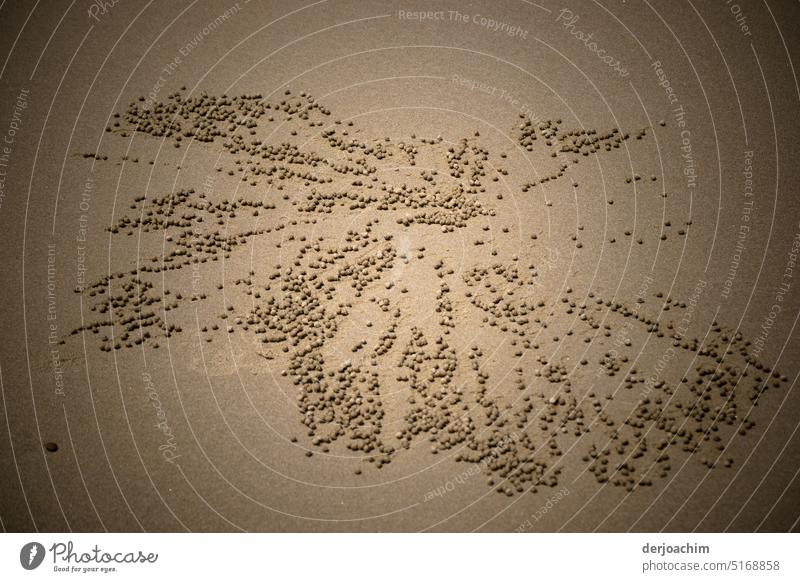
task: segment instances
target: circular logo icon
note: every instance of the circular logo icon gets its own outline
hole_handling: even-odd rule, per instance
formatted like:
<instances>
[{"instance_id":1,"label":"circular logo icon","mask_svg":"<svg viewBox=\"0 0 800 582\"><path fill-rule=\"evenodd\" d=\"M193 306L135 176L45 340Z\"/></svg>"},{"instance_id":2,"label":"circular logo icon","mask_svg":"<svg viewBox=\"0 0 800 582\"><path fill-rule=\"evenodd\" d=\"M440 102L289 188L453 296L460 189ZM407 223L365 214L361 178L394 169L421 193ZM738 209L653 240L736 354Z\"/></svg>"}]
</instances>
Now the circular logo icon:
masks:
<instances>
[{"instance_id":1,"label":"circular logo icon","mask_svg":"<svg viewBox=\"0 0 800 582\"><path fill-rule=\"evenodd\" d=\"M45 557L45 549L43 545L37 542L29 542L23 546L20 552L20 562L23 568L27 570L33 570L40 566Z\"/></svg>"}]
</instances>

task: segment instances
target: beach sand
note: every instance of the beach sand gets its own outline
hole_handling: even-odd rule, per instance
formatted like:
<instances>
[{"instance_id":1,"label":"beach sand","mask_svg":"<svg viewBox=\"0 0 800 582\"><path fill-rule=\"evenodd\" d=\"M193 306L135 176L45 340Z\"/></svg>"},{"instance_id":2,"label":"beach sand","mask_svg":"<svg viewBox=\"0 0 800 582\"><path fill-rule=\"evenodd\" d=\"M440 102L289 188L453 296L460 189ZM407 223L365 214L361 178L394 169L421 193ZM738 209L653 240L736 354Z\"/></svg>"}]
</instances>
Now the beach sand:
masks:
<instances>
[{"instance_id":1,"label":"beach sand","mask_svg":"<svg viewBox=\"0 0 800 582\"><path fill-rule=\"evenodd\" d=\"M736 14L724 2L693 7L640 4L416 3L333 1L312 3L106 3L72 8L54 2L0 9L2 53L2 231L3 243L0 468L0 518L6 531L792 531L800 521L796 324L800 306L795 266L799 244L796 149L800 95L794 71L798 8L781 3Z\"/></svg>"}]
</instances>

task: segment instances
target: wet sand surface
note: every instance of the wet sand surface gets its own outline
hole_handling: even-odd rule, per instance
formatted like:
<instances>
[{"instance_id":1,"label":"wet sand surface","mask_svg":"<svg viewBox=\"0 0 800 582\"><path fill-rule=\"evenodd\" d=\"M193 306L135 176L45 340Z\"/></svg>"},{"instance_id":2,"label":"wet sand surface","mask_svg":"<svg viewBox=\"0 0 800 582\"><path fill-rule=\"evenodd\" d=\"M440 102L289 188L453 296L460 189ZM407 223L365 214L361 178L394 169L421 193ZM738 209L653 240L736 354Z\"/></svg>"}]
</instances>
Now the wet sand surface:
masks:
<instances>
[{"instance_id":1,"label":"wet sand surface","mask_svg":"<svg viewBox=\"0 0 800 582\"><path fill-rule=\"evenodd\" d=\"M795 263L800 246L796 152L800 93L794 73L799 9L789 2L757 5L623 3L320 3L205 2L89 4L69 10L57 2L2 8L2 152L3 320L0 520L7 531L797 531L800 511L796 325L800 306Z\"/></svg>"}]
</instances>

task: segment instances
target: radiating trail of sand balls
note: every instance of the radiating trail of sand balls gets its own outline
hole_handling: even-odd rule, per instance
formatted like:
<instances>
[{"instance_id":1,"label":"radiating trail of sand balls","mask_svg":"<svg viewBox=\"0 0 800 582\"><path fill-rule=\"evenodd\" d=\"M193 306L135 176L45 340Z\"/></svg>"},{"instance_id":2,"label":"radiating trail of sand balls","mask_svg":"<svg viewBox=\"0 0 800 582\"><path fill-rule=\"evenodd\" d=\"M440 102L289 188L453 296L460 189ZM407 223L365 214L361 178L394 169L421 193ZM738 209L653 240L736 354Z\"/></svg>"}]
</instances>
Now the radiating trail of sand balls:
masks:
<instances>
[{"instance_id":1,"label":"radiating trail of sand balls","mask_svg":"<svg viewBox=\"0 0 800 582\"><path fill-rule=\"evenodd\" d=\"M647 140L648 130L567 130L560 119L517 122L513 133L520 148L546 161L544 177L515 176L508 168L506 152L491 152L478 132L444 143L441 137L364 138L353 122L331 121L332 112L308 94L288 92L271 103L258 95L185 97L178 91L160 103L132 102L106 130L113 136L126 137L137 132L168 141L176 147L209 148L220 154L216 172L243 185L235 199L189 187L151 199L139 195L109 231L121 243L135 234L160 234L167 245L137 268L124 269L88 284L82 292L91 299L97 319L73 331L97 334L99 349L107 352L139 346L158 348L162 340L184 333L180 323L167 323L166 313L176 311L175 322L187 303L213 304L217 292L228 286L231 303L199 327L202 342L217 342L222 334L244 334L257 342L259 354L277 367L297 388L298 430L311 458L314 450L361 457L367 466L379 469L413 446L426 443L433 455L453 450L455 461L481 465L489 485L505 496L558 484L564 452L578 446L587 471L601 484L608 483L634 491L668 477L677 456L695 455L707 469L733 467L735 458L721 456L729 435L747 436L755 422L739 412L763 397L762 385L781 389L787 378L758 361L745 338L715 323L705 341L685 336L679 320L688 303L655 291L630 302L611 301L590 290L584 300L577 300L570 285L561 293L548 293L537 234L523 253L487 262L477 255L456 271L448 251L448 238L466 231L476 249L495 243L509 228L493 233L485 222L504 209L498 181L516 183L522 197L545 183L579 186L569 170L591 156L612 156L626 140ZM207 271L214 288L158 293L154 273L170 276L225 260L251 245L270 245L279 250L240 278L225 282ZM698 361L685 376L675 377L676 366L660 371L656 380L631 364L637 337L646 337L655 357L669 350L672 358ZM515 363L509 374L488 351L505 341ZM666 219L656 236L666 244L687 232ZM571 371L555 356L557 349L586 354ZM354 225L335 241L325 228L347 217ZM400 411L387 410L386 394L400 391L406 397ZM623 191L656 176L632 174L618 188ZM265 141L263 134L280 121L282 141ZM100 151L82 155L100 164L115 162ZM624 227L609 242L633 237ZM577 233L568 242L579 251L584 248ZM645 245L643 236L630 243Z\"/></svg>"}]
</instances>

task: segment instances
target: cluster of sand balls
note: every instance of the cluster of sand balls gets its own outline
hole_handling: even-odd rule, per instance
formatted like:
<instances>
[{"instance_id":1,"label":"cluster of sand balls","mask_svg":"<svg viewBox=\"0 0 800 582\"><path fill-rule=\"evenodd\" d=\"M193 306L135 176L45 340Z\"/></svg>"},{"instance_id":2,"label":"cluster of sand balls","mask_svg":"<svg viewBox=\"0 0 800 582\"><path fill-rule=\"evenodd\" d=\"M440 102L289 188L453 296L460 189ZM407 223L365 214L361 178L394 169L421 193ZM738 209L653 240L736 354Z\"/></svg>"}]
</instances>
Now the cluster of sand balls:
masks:
<instances>
[{"instance_id":1,"label":"cluster of sand balls","mask_svg":"<svg viewBox=\"0 0 800 582\"><path fill-rule=\"evenodd\" d=\"M716 325L703 340L681 336L669 318L688 308L686 303L657 293L630 303L606 300L588 288L579 293L568 286L559 296L541 294L537 261L516 256L454 270L446 257L416 242L413 251L399 243L397 234L422 235L430 231L447 235L482 224L495 214L499 180L509 177L505 152L495 157L476 134L445 142L442 138L356 139L349 134L354 122L330 121L330 111L309 95L286 93L272 102L259 95L185 97L178 91L159 104L136 101L107 128L113 138L139 132L183 146L223 148L216 171L250 187L233 195L185 188L151 200L139 195L108 230L115 237L158 236L160 251L131 268L104 276L84 290L98 319L72 331L102 334L98 345L103 352L139 346L154 347L190 328L178 316L184 303L225 300L217 320L200 322L199 337L207 343L221 333L247 334L296 388L298 421L305 433L292 438L301 454L350 451L379 469L410 448L424 445L431 453L482 466L489 485L505 496L558 484L565 456L575 448L596 481L635 490L669 474L677 456L699 453L706 468L734 465L725 448L732 436L745 436L755 425L748 413L768 387L780 387L787 379L752 357L747 340ZM517 179L522 190L563 177L584 156L609 154L631 137L623 131L565 130L560 119L535 122L526 119L517 126L517 145L527 153L544 146L546 157L561 157L557 172L540 180ZM259 259L226 290L224 279L211 288L188 293L166 287L157 293L156 280L172 284L165 276L245 256L257 244L272 244L279 259ZM685 375L664 374L656 379L635 364L641 341L689 356ZM425 323L409 324L408 316L424 298L410 298L408 277L434 281L431 316ZM402 387L405 398L401 411L389 411L383 395ZM362 214L368 217L331 237L326 227ZM513 366L496 365L495 351L500 343ZM558 356L558 349L581 355L567 362ZM437 167L417 167L423 153ZM536 256L537 236L531 235L531 256ZM93 154L88 159L107 162L107 155ZM344 333L355 325L363 335Z\"/></svg>"},{"instance_id":2,"label":"cluster of sand balls","mask_svg":"<svg viewBox=\"0 0 800 582\"><path fill-rule=\"evenodd\" d=\"M179 333L183 330L175 324L167 324L159 313L164 313L178 307L178 301L171 301L168 292L164 298L153 294L154 286L152 282L146 281L135 275L130 275L116 293L110 293L111 288L108 280L95 283L87 294L91 297L99 296L100 300L91 307L91 311L106 315L106 318L89 323L72 330L72 336L87 330L97 335L105 328L110 328L109 334L102 335L100 339L100 350L105 351L118 350L124 347L128 348L148 342L155 348L159 346L155 338L161 336L169 337L175 333ZM115 336L113 331L119 327L119 335ZM151 329L158 330L155 335L151 333Z\"/></svg>"},{"instance_id":3,"label":"cluster of sand balls","mask_svg":"<svg viewBox=\"0 0 800 582\"><path fill-rule=\"evenodd\" d=\"M353 210L372 208L382 211L407 210L404 214L396 219L397 223L406 226L413 224L440 225L443 232L448 232L452 229L465 227L470 219L487 214L480 201L468 196L460 186L454 186L448 190L428 192L425 188L403 184L399 186L393 186L383 183L377 191L371 193L372 185L367 187L366 192L357 190L343 191L322 191L312 188L297 208L302 212L330 214L338 208Z\"/></svg>"},{"instance_id":4,"label":"cluster of sand balls","mask_svg":"<svg viewBox=\"0 0 800 582\"><path fill-rule=\"evenodd\" d=\"M257 127L260 120L275 121L275 116L290 117L295 116L302 120L309 120L315 110L327 116L329 111L317 104L314 99L304 93L297 97L292 97L290 91L286 89L284 100L268 102L260 94L242 95L232 98L225 95L218 97L202 93L195 97L183 97L181 90L169 95L164 102L148 103L144 96L130 103L125 113L113 115L116 121L106 128L108 132L118 131L125 137L130 130L158 137L171 138L178 148L184 139L205 142L212 142L219 138L242 137L236 133L239 129L250 130ZM226 147L235 150L237 145L226 141Z\"/></svg>"},{"instance_id":5,"label":"cluster of sand balls","mask_svg":"<svg viewBox=\"0 0 800 582\"><path fill-rule=\"evenodd\" d=\"M526 120L518 125L516 135L518 145L530 153L534 151L534 142L540 138L544 142L545 150L551 158L569 159L565 162L560 162L559 168L551 173L523 183L520 190L527 192L534 187L556 181L566 176L571 165L579 164L581 158L577 156L587 157L603 152L611 152L619 147L631 137L629 133L623 132L617 127L601 134L596 129L587 129L561 130L561 119L536 122L524 116L520 116ZM647 135L647 128L643 128L634 136L639 141ZM573 180L570 185L578 187L579 183ZM633 178L627 178L626 182L631 183ZM651 176L652 181L657 180L656 176ZM635 180L641 180L640 176L636 175ZM609 199L609 204L613 204L613 200ZM662 126L667 125L661 121Z\"/></svg>"}]
</instances>

